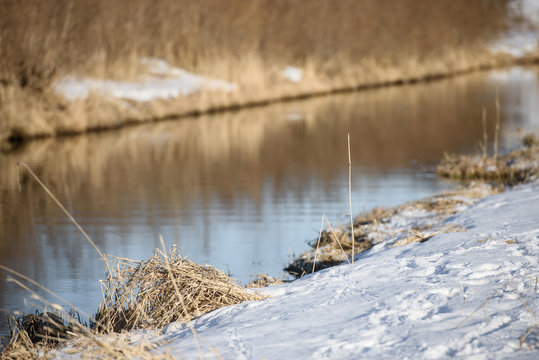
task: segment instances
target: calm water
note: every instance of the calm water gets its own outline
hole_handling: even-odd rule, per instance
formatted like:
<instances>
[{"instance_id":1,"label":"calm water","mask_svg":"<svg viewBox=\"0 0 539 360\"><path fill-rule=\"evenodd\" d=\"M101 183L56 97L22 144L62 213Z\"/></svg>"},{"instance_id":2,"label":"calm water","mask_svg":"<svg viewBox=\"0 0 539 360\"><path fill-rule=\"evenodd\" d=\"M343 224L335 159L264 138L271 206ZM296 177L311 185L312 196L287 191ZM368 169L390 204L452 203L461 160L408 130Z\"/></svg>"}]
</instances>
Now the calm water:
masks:
<instances>
[{"instance_id":1,"label":"calm water","mask_svg":"<svg viewBox=\"0 0 539 360\"><path fill-rule=\"evenodd\" d=\"M444 152L474 152L482 136L481 111L484 106L489 114L489 139L493 138L495 93L498 87L502 106L502 147L514 147L520 140L521 134L539 129L539 100L538 69L515 69L477 74L427 84L381 89L278 105L215 116L167 122L92 135L32 142L14 152L0 155L0 263L27 275L89 313L95 312L100 298L99 279L104 277L105 267L93 249L32 179L22 172L22 192L18 188L16 161L26 161L66 206L104 252L135 259L148 259L159 244L159 235L163 236L167 245L178 244L182 253L196 262L212 264L245 283L258 272L279 276L289 257L306 249L306 241L316 238L322 214L326 214L333 223L345 223L348 204L347 132L351 135L353 169L352 200L355 213L379 206L390 206L436 193L455 185L437 179L432 171ZM6 333L5 311L33 309L23 301L29 294L6 279L7 274L0 271L0 333Z\"/></svg>"}]
</instances>

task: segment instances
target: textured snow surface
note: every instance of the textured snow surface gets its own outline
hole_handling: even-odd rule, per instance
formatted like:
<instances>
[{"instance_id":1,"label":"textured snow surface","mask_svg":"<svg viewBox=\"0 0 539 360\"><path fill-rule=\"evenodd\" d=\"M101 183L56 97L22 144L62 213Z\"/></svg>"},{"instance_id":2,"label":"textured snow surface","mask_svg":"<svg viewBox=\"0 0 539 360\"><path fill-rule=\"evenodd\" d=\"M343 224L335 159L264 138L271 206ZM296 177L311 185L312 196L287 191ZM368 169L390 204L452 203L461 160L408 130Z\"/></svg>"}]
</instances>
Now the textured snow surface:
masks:
<instances>
[{"instance_id":1,"label":"textured snow surface","mask_svg":"<svg viewBox=\"0 0 539 360\"><path fill-rule=\"evenodd\" d=\"M291 283L262 289L271 297L262 301L245 303L220 309L202 316L191 323L197 334L196 341L191 330L184 324L172 323L157 335L152 331L133 332L133 340L141 338L164 344L158 351L170 351L180 357L193 358L216 358L208 346L213 346L224 359L278 359L289 358L314 359L436 359L454 357L470 359L539 359L539 331L535 331L527 338L534 349L520 349L519 338L524 335L530 326L538 323L539 301L537 286L539 251L539 181L496 195L480 199L462 212L445 220L446 224L464 226L466 231L438 235L425 242L396 247L382 243L356 257L355 264L337 266L302 278Z\"/></svg>"}]
</instances>

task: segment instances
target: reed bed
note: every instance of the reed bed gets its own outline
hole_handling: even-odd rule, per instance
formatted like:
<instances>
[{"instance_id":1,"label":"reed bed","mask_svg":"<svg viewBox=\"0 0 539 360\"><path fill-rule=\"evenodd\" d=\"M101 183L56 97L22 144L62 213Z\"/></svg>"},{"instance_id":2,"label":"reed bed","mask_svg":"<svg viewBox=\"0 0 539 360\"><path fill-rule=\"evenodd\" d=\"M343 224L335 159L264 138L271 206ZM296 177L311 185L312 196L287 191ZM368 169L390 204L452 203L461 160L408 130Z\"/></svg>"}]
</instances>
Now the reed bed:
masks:
<instances>
[{"instance_id":1,"label":"reed bed","mask_svg":"<svg viewBox=\"0 0 539 360\"><path fill-rule=\"evenodd\" d=\"M490 156L478 155L450 155L446 154L437 168L437 174L441 177L459 180L473 180L490 181L511 184L523 183L532 181L538 177L539 173L539 147L536 136L527 136L524 142L526 146L504 155L494 155Z\"/></svg>"},{"instance_id":2,"label":"reed bed","mask_svg":"<svg viewBox=\"0 0 539 360\"><path fill-rule=\"evenodd\" d=\"M486 45L520 20L510 9L514 0L489 1L443 0L434 2L426 0L386 0L344 1L316 0L301 2L290 0L205 0L201 1L129 0L110 1L54 0L44 2L7 0L0 3L0 47L0 139L4 140L71 133L113 127L160 118L229 109L342 90L392 83L425 80L505 63L512 60L507 56L494 56L485 49ZM52 92L53 83L68 74L113 79L137 79L144 71L139 59L149 57L164 59L173 65L201 74L238 83L239 90L230 94L206 92L196 95L129 106L105 96L71 103ZM290 83L279 74L289 64L305 69L304 79L298 84Z\"/></svg>"}]
</instances>

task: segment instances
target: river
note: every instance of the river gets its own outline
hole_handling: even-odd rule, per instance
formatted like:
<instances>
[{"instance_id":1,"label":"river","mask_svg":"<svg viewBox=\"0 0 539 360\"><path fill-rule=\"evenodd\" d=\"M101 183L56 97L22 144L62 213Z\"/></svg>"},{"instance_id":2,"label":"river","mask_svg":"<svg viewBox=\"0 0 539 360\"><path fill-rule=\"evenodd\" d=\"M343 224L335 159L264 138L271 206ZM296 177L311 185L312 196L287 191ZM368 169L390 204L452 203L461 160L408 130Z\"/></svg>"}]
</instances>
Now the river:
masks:
<instances>
[{"instance_id":1,"label":"river","mask_svg":"<svg viewBox=\"0 0 539 360\"><path fill-rule=\"evenodd\" d=\"M505 150L516 147L525 133L539 130L539 68L518 68L481 72L434 82L355 92L189 119L182 119L66 138L34 140L8 153L0 153L0 263L28 276L88 313L94 313L101 298L99 280L104 278L105 266L96 252L26 171L18 171L16 161L24 161L32 168L79 222L103 252L138 260L149 259L162 236L167 246L177 245L183 255L196 262L213 265L245 283L259 273L282 276L282 269L292 255L301 253L317 235L322 215L326 214L333 223L346 223L348 210L348 170L347 133L351 139L353 213L357 214L377 206L390 206L438 193L458 185L436 178L434 168L445 152L468 153L477 152L483 135L482 108L487 109L487 138L494 139L496 92L501 102L500 149ZM0 271L0 335L7 332L6 314L13 310L32 311L35 307L29 293L7 279L8 273Z\"/></svg>"}]
</instances>

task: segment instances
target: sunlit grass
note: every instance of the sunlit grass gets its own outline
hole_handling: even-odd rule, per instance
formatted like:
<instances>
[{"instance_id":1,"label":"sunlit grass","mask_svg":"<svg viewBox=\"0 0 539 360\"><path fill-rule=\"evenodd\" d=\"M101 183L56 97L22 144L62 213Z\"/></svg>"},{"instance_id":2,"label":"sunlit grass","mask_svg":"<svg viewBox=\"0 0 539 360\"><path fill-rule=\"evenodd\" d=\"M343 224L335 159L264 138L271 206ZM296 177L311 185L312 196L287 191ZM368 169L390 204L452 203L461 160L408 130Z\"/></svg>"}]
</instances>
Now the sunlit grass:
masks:
<instances>
[{"instance_id":1,"label":"sunlit grass","mask_svg":"<svg viewBox=\"0 0 539 360\"><path fill-rule=\"evenodd\" d=\"M415 81L453 74L500 63L483 47L511 25L513 18L508 9L509 0L492 2L405 0L397 2L388 0L344 1L315 0L302 2L288 0L268 1L221 0L217 1L176 1L124 0L112 2L102 0L89 3L85 1L54 0L45 2L8 0L0 3L0 13L9 15L0 18L0 139L45 136L106 128L182 114L193 114L263 104L274 101L382 84ZM68 73L101 78L134 79L144 70L139 60L146 57L163 58L173 65L201 74L238 83L239 90L231 93L205 92L192 96L134 106L102 96L93 96L88 100L69 103L55 95L50 89L52 83ZM300 83L290 83L279 74L288 64L302 68L305 75Z\"/></svg>"}]
</instances>

